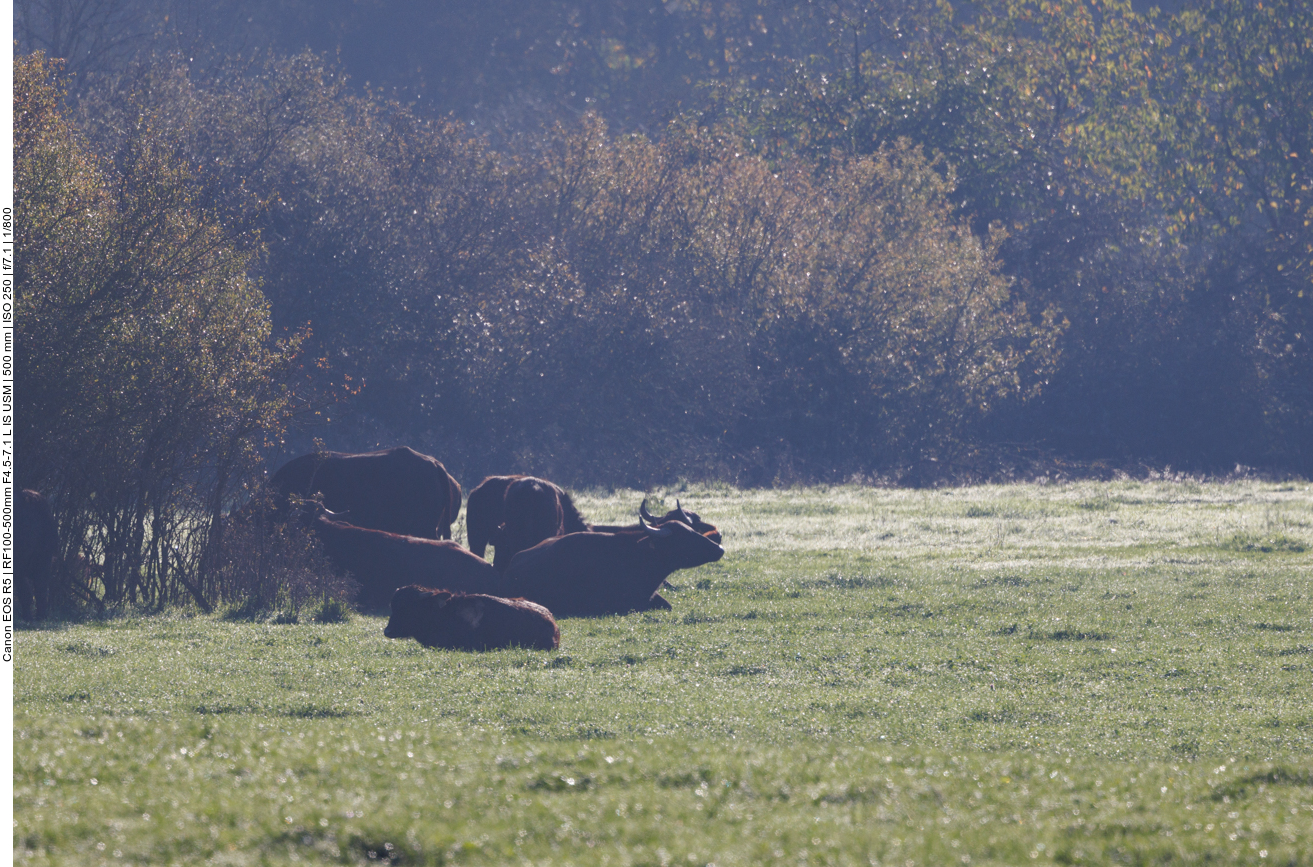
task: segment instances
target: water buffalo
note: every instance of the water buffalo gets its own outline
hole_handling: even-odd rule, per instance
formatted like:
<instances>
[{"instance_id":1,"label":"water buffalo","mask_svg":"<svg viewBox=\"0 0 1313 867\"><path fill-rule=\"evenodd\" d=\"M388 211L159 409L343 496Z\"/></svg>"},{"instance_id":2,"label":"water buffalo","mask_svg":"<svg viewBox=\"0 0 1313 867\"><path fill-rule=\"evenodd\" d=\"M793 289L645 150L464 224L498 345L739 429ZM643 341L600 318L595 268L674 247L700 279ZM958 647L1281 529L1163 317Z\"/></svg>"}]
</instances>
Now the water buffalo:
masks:
<instances>
[{"instance_id":1,"label":"water buffalo","mask_svg":"<svg viewBox=\"0 0 1313 867\"><path fill-rule=\"evenodd\" d=\"M332 511L348 513L352 524L356 526L429 539L451 539L451 524L456 520L461 504L461 487L438 460L403 446L375 452L356 454L325 452L303 455L285 464L270 479L270 485L279 500L284 501L292 494L307 497L320 493L325 507Z\"/></svg>"},{"instance_id":2,"label":"water buffalo","mask_svg":"<svg viewBox=\"0 0 1313 867\"><path fill-rule=\"evenodd\" d=\"M490 564L454 542L401 535L357 526L338 520L329 512L314 518L312 527L329 557L338 568L350 571L362 587L356 602L364 609L380 608L399 587L414 584L457 591L496 594L500 584L499 576Z\"/></svg>"},{"instance_id":3,"label":"water buffalo","mask_svg":"<svg viewBox=\"0 0 1313 867\"><path fill-rule=\"evenodd\" d=\"M542 606L520 598L507 599L483 594L468 594L411 585L398 589L392 597L390 618L383 633L388 638L415 637L423 646L478 651L516 646L547 650L559 647L559 630L551 612Z\"/></svg>"},{"instance_id":4,"label":"water buffalo","mask_svg":"<svg viewBox=\"0 0 1313 867\"><path fill-rule=\"evenodd\" d=\"M657 519L646 511L646 499L640 505L640 518L650 525L659 526L671 521L679 521L692 527L695 531L719 544L723 541L720 533L715 526L703 521L697 513L685 511L677 499L677 507ZM630 525L589 525L589 529L594 532L627 533L640 533L644 531L638 522ZM660 594L655 594L652 599L653 607L671 609L670 605ZM662 582L667 586L672 586L667 582Z\"/></svg>"},{"instance_id":5,"label":"water buffalo","mask_svg":"<svg viewBox=\"0 0 1313 867\"><path fill-rule=\"evenodd\" d=\"M50 588L55 559L60 545L56 520L50 505L43 495L34 490L21 489L14 503L14 537L13 560L14 590L21 616L27 620L45 620L49 614Z\"/></svg>"},{"instance_id":6,"label":"water buffalo","mask_svg":"<svg viewBox=\"0 0 1313 867\"><path fill-rule=\"evenodd\" d=\"M567 493L553 483L535 477L524 477L512 481L506 489L503 501L503 521L494 533L493 542L495 549L494 566L503 573L515 555L545 539L573 532L585 532L588 528Z\"/></svg>"},{"instance_id":7,"label":"water buffalo","mask_svg":"<svg viewBox=\"0 0 1313 867\"><path fill-rule=\"evenodd\" d=\"M469 550L482 557L504 519L504 499L507 488L513 482L526 476L521 475L488 476L471 490L466 502L466 530Z\"/></svg>"},{"instance_id":8,"label":"water buffalo","mask_svg":"<svg viewBox=\"0 0 1313 867\"><path fill-rule=\"evenodd\" d=\"M505 574L504 592L508 595L520 596L548 607L557 617L609 615L669 605L655 594L667 576L679 569L693 568L720 559L725 552L721 545L677 520L653 527L640 517L640 533L574 533L548 539L515 555Z\"/></svg>"},{"instance_id":9,"label":"water buffalo","mask_svg":"<svg viewBox=\"0 0 1313 867\"><path fill-rule=\"evenodd\" d=\"M588 527L568 493L551 482L526 475L489 476L471 491L466 506L466 530L470 550L482 557L490 541L498 550L494 562L501 560L503 569L515 552L551 536L587 531ZM509 513L507 501L508 494L512 500ZM502 548L514 548L503 556ZM510 536L505 536L504 524L509 530ZM534 535L550 529L547 535Z\"/></svg>"}]
</instances>

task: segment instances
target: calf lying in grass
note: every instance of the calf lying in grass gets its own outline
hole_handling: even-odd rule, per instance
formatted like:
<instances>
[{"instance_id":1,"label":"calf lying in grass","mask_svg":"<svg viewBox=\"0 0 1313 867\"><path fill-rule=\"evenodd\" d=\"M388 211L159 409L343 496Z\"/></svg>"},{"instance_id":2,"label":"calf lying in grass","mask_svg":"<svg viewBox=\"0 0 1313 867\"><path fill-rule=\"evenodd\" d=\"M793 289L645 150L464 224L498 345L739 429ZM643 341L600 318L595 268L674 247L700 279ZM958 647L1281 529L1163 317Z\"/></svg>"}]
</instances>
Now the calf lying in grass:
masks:
<instances>
[{"instance_id":1,"label":"calf lying in grass","mask_svg":"<svg viewBox=\"0 0 1313 867\"><path fill-rule=\"evenodd\" d=\"M477 651L517 646L548 650L559 647L559 630L551 612L543 606L520 598L508 599L488 595L454 592L411 585L397 590L392 597L390 617L383 634L390 638L415 637L423 646Z\"/></svg>"}]
</instances>

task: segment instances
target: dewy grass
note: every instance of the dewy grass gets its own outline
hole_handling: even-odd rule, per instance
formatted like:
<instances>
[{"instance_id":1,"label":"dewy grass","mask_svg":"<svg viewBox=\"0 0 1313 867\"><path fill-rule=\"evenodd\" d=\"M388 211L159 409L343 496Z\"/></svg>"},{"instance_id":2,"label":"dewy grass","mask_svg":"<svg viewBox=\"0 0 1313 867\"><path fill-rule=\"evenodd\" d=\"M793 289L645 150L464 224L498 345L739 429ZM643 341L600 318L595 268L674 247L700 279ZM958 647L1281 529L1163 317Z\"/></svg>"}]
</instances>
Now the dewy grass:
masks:
<instances>
[{"instance_id":1,"label":"dewy grass","mask_svg":"<svg viewBox=\"0 0 1313 867\"><path fill-rule=\"evenodd\" d=\"M726 559L673 577L672 612L562 621L559 651L444 652L381 637L382 617L356 616L345 622L282 624L175 615L20 631L15 679L14 857L22 864L362 863L723 864L1313 863L1313 557L1313 486L1249 482L1220 485L1120 482L911 491L847 487L768 491L695 487L650 494L652 511L682 502L723 529ZM581 494L580 507L596 521L629 521L641 493ZM1266 549L1233 544L1243 532L1291 540Z\"/></svg>"}]
</instances>

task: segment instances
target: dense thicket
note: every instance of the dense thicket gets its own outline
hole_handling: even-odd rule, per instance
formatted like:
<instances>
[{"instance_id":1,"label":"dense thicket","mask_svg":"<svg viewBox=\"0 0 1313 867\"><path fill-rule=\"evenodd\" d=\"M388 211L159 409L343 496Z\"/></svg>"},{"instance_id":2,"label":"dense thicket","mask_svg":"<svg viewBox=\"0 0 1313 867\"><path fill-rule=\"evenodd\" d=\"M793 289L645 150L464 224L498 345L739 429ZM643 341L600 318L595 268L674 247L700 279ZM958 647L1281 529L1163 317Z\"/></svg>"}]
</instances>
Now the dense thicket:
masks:
<instances>
[{"instance_id":1,"label":"dense thicket","mask_svg":"<svg viewBox=\"0 0 1313 867\"><path fill-rule=\"evenodd\" d=\"M974 4L965 20L944 6L907 18L893 51L873 50L804 67L783 92L746 94L741 111L766 146L824 161L834 153L862 153L903 136L957 166L964 206L978 229L994 221L1008 230L999 255L1030 304L1054 305L1069 320L1061 365L1039 400L1001 414L999 430L1021 440L1040 436L1055 450L1088 456L1153 457L1206 469L1225 468L1239 461L1308 470L1313 456L1310 349L1310 148L1313 144L1313 15L1306 3L1200 0L1167 22L1135 14L1128 3L1063 0Z\"/></svg>"},{"instance_id":2,"label":"dense thicket","mask_svg":"<svg viewBox=\"0 0 1313 867\"><path fill-rule=\"evenodd\" d=\"M309 327L306 375L357 392L331 413L339 436L363 448L377 441L420 441L468 476L515 467L591 484L643 484L680 475L720 475L770 483L783 468L797 476L840 470L859 471L950 454L961 448L996 403L1032 391L1052 363L1058 327L1051 316L1030 317L996 267L993 242L973 235L951 203L952 172L909 145L895 143L820 174L802 159L773 163L731 130L673 126L660 138L610 134L596 115L546 130L531 150L496 155L459 123L428 121L401 106L348 96L312 57L305 56L199 82L185 70L155 64L134 77L132 89L85 98L81 109L111 149L148 92L153 116L186 161L213 172L212 201L238 219L251 197L268 203L259 221L268 252L258 267L277 322Z\"/></svg>"},{"instance_id":3,"label":"dense thicket","mask_svg":"<svg viewBox=\"0 0 1313 867\"><path fill-rule=\"evenodd\" d=\"M97 158L63 118L49 68L39 54L15 61L15 190L21 247L16 262L17 383L15 433L19 483L54 494L66 553L101 565L93 592L96 602L164 604L196 588L211 553L209 529L269 435L281 429L291 402L284 374L296 341L271 341L268 306L248 272L253 251L195 200L188 170L146 115L138 116L112 160Z\"/></svg>"}]
</instances>

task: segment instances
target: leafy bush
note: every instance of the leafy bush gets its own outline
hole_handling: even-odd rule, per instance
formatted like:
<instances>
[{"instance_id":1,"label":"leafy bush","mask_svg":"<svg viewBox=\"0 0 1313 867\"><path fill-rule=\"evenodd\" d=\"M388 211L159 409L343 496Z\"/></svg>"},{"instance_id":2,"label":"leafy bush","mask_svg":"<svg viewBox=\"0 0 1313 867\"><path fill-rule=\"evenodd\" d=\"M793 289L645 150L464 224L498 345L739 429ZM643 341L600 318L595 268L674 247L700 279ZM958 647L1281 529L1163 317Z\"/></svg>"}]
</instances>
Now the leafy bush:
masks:
<instances>
[{"instance_id":1,"label":"leafy bush","mask_svg":"<svg viewBox=\"0 0 1313 867\"><path fill-rule=\"evenodd\" d=\"M127 132L113 163L95 156L62 116L51 64L37 54L15 60L15 216L26 237L15 263L17 360L16 450L22 455L19 483L52 493L69 559L81 554L98 565L98 603L160 606L189 596L207 610L210 603L198 587L213 527L233 479L248 469L263 438L278 433L290 405L283 377L298 340L272 341L268 307L247 271L253 254L249 237L235 236L195 202L190 174L143 114Z\"/></svg>"},{"instance_id":2,"label":"leafy bush","mask_svg":"<svg viewBox=\"0 0 1313 867\"><path fill-rule=\"evenodd\" d=\"M774 165L731 130L674 126L661 139L611 134L600 117L553 127L516 154L495 154L459 124L424 120L405 107L349 97L313 57L303 56L205 79L166 65L143 70L153 107L187 161L216 168L215 190L240 190L272 205L260 218L271 248L259 268L277 322L310 327L305 382L349 398L331 411L347 447L406 440L438 454L461 476L525 469L582 484L639 484L684 475L727 477L759 483L800 475L896 470L958 451L1000 401L1032 393L1051 366L1057 322L1015 300L993 257L998 239L978 240L954 210L952 174L905 143L837 161L823 174L801 161ZM136 96L110 93L82 108L111 143ZM239 199L215 193L227 211L242 213Z\"/></svg>"},{"instance_id":3,"label":"leafy bush","mask_svg":"<svg viewBox=\"0 0 1313 867\"><path fill-rule=\"evenodd\" d=\"M468 350L473 362L464 376L501 401L478 408L478 430L502 431L514 460L589 483L645 482L683 470L770 483L780 471L778 460L754 461L752 453L785 453L806 472L897 467L960 447L996 401L1030 392L1050 366L1057 326L1049 314L1032 320L998 271L991 249L956 220L950 201L953 183L911 146L900 143L871 156L846 159L819 177L800 164L775 168L730 135L672 129L660 143L633 136L610 138L600 121L588 118L576 130L557 127L534 160L529 215L519 222L534 231L526 276L508 279L486 303L481 342Z\"/></svg>"}]
</instances>

